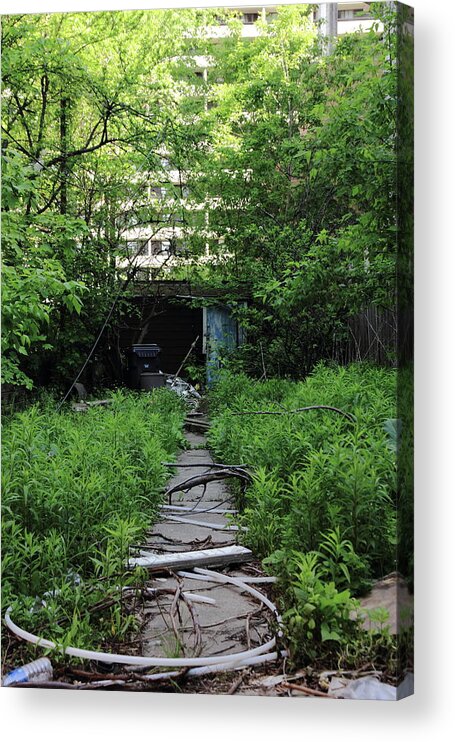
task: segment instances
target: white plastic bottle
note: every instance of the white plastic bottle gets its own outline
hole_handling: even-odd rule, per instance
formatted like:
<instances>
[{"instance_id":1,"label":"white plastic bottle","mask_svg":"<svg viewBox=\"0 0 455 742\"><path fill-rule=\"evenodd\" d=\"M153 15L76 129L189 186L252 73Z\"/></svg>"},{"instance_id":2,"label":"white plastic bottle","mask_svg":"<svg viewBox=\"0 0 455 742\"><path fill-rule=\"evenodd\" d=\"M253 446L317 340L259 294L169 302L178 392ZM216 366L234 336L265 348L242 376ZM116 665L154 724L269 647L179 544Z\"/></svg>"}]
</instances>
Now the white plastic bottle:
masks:
<instances>
[{"instance_id":1,"label":"white plastic bottle","mask_svg":"<svg viewBox=\"0 0 455 742\"><path fill-rule=\"evenodd\" d=\"M13 685L17 683L24 683L33 681L44 682L52 679L53 675L53 668L50 660L46 657L42 657L21 667L14 669L3 678L2 684L4 687Z\"/></svg>"}]
</instances>

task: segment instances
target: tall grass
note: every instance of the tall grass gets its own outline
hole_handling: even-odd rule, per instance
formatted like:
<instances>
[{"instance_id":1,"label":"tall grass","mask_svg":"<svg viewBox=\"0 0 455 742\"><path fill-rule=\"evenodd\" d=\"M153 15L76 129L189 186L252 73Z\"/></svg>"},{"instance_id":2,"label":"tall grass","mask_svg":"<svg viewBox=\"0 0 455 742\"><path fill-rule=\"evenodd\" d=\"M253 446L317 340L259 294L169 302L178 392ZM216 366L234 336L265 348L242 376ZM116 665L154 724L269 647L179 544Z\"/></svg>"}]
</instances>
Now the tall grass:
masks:
<instances>
[{"instance_id":1,"label":"tall grass","mask_svg":"<svg viewBox=\"0 0 455 742\"><path fill-rule=\"evenodd\" d=\"M260 557L266 557L278 549L294 549L302 552L317 549L323 533L339 527L342 538L350 539L356 552L366 564L369 576L378 577L396 567L396 453L389 444L389 435L385 426L387 419L396 418L396 371L359 364L346 367L329 367L321 365L303 382L276 380L258 383L241 375L224 377L211 394L212 426L209 440L217 456L227 463L245 462L254 470L254 483L247 492L241 521L249 528L247 541ZM333 411L319 410L273 416L234 414L267 410L280 412L318 404L334 406L355 416L355 424Z\"/></svg>"},{"instance_id":2,"label":"tall grass","mask_svg":"<svg viewBox=\"0 0 455 742\"><path fill-rule=\"evenodd\" d=\"M100 585L113 584L123 570L129 544L141 536L155 516L167 473L161 462L173 457L183 443L182 426L184 411L178 396L167 390L157 390L149 395L117 391L112 396L112 404L78 413L68 410L57 414L53 400L31 406L5 420L3 427L2 446L2 571L3 607L14 601L18 610L46 594L61 595L60 604L67 615L73 615L76 604L86 609L100 597L93 589L93 600L86 601L81 584L96 578ZM36 624L34 612L25 611L22 616L30 626ZM84 622L83 612L79 611L79 628ZM57 622L46 631L56 630Z\"/></svg>"},{"instance_id":3,"label":"tall grass","mask_svg":"<svg viewBox=\"0 0 455 742\"><path fill-rule=\"evenodd\" d=\"M299 662L361 666L372 662L397 678L410 657L411 636L400 639L406 648L400 655L396 638L391 636L386 628L364 632L357 598L372 580L400 567L409 579L412 566L412 540L403 538L412 532L412 488L407 480L398 497L397 458L400 462L402 481L412 469L409 443L400 442L397 403L397 371L358 364L345 367L319 365L303 382L276 380L257 382L241 374L222 376L210 396L212 423L209 439L216 456L225 463L245 463L251 468L254 480L243 496L238 490L241 525L248 527L242 538L263 562L266 568L279 577L276 598L283 612L291 658ZM314 405L328 405L355 416L353 421L331 410L315 409L294 414L290 411ZM261 411L287 413L276 415L242 414ZM409 415L404 398L400 406L401 416ZM397 561L397 542L399 534L402 547ZM401 507L397 524L397 502Z\"/></svg>"}]
</instances>

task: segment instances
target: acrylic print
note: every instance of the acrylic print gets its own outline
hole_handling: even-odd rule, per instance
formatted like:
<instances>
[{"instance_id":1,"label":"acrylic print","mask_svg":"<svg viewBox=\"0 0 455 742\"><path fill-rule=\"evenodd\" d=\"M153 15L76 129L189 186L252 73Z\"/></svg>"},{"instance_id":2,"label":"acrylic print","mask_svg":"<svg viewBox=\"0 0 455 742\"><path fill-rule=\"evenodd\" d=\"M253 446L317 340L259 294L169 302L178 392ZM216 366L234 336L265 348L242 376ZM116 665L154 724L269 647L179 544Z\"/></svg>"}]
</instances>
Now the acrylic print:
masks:
<instances>
[{"instance_id":1,"label":"acrylic print","mask_svg":"<svg viewBox=\"0 0 455 742\"><path fill-rule=\"evenodd\" d=\"M341 3L7 15L2 16L2 178L3 314L2 685L16 687L313 698L313 703L350 699L396 700L413 693L413 343L412 338L413 10L398 3Z\"/></svg>"}]
</instances>

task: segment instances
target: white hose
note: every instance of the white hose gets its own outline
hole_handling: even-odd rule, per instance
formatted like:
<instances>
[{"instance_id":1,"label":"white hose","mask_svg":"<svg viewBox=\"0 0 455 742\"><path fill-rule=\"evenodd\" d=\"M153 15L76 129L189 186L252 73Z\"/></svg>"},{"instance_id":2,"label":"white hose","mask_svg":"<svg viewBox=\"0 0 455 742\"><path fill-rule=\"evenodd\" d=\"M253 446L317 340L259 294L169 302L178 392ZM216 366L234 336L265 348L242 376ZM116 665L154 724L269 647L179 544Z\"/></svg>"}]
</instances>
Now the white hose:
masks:
<instances>
[{"instance_id":1,"label":"white hose","mask_svg":"<svg viewBox=\"0 0 455 742\"><path fill-rule=\"evenodd\" d=\"M264 662L275 661L280 657L284 658L288 656L286 650L279 653L275 652L262 655L241 662L233 663L221 663L217 665L206 666L190 669L185 673L185 677L189 677L200 676L206 674L225 671L232 671L242 669L246 667L253 666ZM173 671L149 674L144 675L144 678L156 680L163 680L181 676L181 671ZM133 668L127 668L127 670L133 670Z\"/></svg>"},{"instance_id":2,"label":"white hose","mask_svg":"<svg viewBox=\"0 0 455 742\"><path fill-rule=\"evenodd\" d=\"M214 605L216 604L216 600L210 597L197 594L193 593L194 592L183 591L182 594L185 598L195 603L201 603ZM146 588L142 591L148 595L153 596L158 593L162 592L163 588ZM129 592L137 592L137 587L122 587L122 592L126 593Z\"/></svg>"},{"instance_id":3,"label":"white hose","mask_svg":"<svg viewBox=\"0 0 455 742\"><path fill-rule=\"evenodd\" d=\"M246 576L238 577L243 583L248 584L272 584L277 582L277 578L273 576L267 577L251 577L244 575ZM189 579L210 582L211 580L206 577L202 575L198 575L188 571L181 570L176 573L178 576L185 577Z\"/></svg>"},{"instance_id":4,"label":"white hose","mask_svg":"<svg viewBox=\"0 0 455 742\"><path fill-rule=\"evenodd\" d=\"M212 605L216 605L216 600L210 597L192 593L184 591L182 594L185 598L191 602Z\"/></svg>"},{"instance_id":5,"label":"white hose","mask_svg":"<svg viewBox=\"0 0 455 742\"><path fill-rule=\"evenodd\" d=\"M274 614L281 629L283 628L283 624L281 616L280 616L276 607L267 597L254 588L248 585L239 578L231 577L203 568L194 568L194 571L199 574L208 576L216 582L233 584L245 590L258 599L271 610ZM283 634L279 633L279 637Z\"/></svg>"},{"instance_id":6,"label":"white hose","mask_svg":"<svg viewBox=\"0 0 455 742\"><path fill-rule=\"evenodd\" d=\"M182 516L166 515L164 520L168 521L201 527L209 528L213 530L228 531L246 531L249 530L245 527L233 525L225 525L217 523L201 521L200 520L190 519Z\"/></svg>"},{"instance_id":7,"label":"white hose","mask_svg":"<svg viewBox=\"0 0 455 742\"><path fill-rule=\"evenodd\" d=\"M233 663L221 663L218 665L205 666L190 669L184 676L189 677L199 676L216 672L231 671L243 669L247 667L263 663L277 660L279 656L286 657L287 653L283 651L280 653L274 652L258 656L241 662ZM171 678L180 676L180 671L172 671L168 672L157 673L144 676L149 679L158 680L172 679Z\"/></svg>"},{"instance_id":8,"label":"white hose","mask_svg":"<svg viewBox=\"0 0 455 742\"><path fill-rule=\"evenodd\" d=\"M220 662L220 657L176 658L150 657L119 654L82 649L69 646L64 649L65 654L84 659L96 661L122 664L145 665L151 665L165 667L198 667L202 665L214 665ZM41 638L17 626L10 617L11 607L6 611L5 622L9 629L17 636L31 643L52 649L56 649L56 643ZM276 642L274 637L268 642L253 649L229 655L224 655L223 660L227 663L232 663L260 655L274 647Z\"/></svg>"},{"instance_id":9,"label":"white hose","mask_svg":"<svg viewBox=\"0 0 455 742\"><path fill-rule=\"evenodd\" d=\"M153 665L159 667L190 667L213 666L221 664L225 665L236 664L245 660L263 655L276 646L275 636L270 641L252 649L220 657L174 658L152 657L138 656L86 650L69 646L63 651L70 656L96 661L122 664L143 665ZM236 585L260 600L265 605L270 608L281 626L281 619L274 604L258 591L237 579L208 570L198 569L197 571L210 577L217 582ZM17 626L11 619L12 605L6 610L5 619L7 627L17 636L35 645L52 649L56 649L56 644L49 640L41 638Z\"/></svg>"}]
</instances>

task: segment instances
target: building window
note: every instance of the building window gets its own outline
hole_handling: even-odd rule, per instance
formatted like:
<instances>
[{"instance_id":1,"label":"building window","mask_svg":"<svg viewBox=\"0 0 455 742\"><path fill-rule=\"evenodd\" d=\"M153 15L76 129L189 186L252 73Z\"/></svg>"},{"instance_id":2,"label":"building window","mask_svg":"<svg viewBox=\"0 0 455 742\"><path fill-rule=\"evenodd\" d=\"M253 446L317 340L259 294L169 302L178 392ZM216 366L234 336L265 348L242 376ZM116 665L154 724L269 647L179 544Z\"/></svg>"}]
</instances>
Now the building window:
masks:
<instances>
[{"instance_id":1,"label":"building window","mask_svg":"<svg viewBox=\"0 0 455 742\"><path fill-rule=\"evenodd\" d=\"M159 186L152 186L150 189L150 195L152 198L161 199L162 195L162 188Z\"/></svg>"},{"instance_id":2,"label":"building window","mask_svg":"<svg viewBox=\"0 0 455 742\"><path fill-rule=\"evenodd\" d=\"M150 246L150 255L153 256L161 254L163 250L163 244L161 241L153 240L149 242Z\"/></svg>"},{"instance_id":3,"label":"building window","mask_svg":"<svg viewBox=\"0 0 455 742\"><path fill-rule=\"evenodd\" d=\"M255 12L257 13L243 13L242 16L242 23L245 25L249 25L253 24L257 21L259 17L259 13Z\"/></svg>"},{"instance_id":4,"label":"building window","mask_svg":"<svg viewBox=\"0 0 455 742\"><path fill-rule=\"evenodd\" d=\"M147 240L127 240L126 245L128 253L134 256L148 256L148 244Z\"/></svg>"},{"instance_id":5,"label":"building window","mask_svg":"<svg viewBox=\"0 0 455 742\"><path fill-rule=\"evenodd\" d=\"M370 19L373 17L369 10L365 10L360 8L361 9L354 9L338 10L338 20L343 20Z\"/></svg>"}]
</instances>

